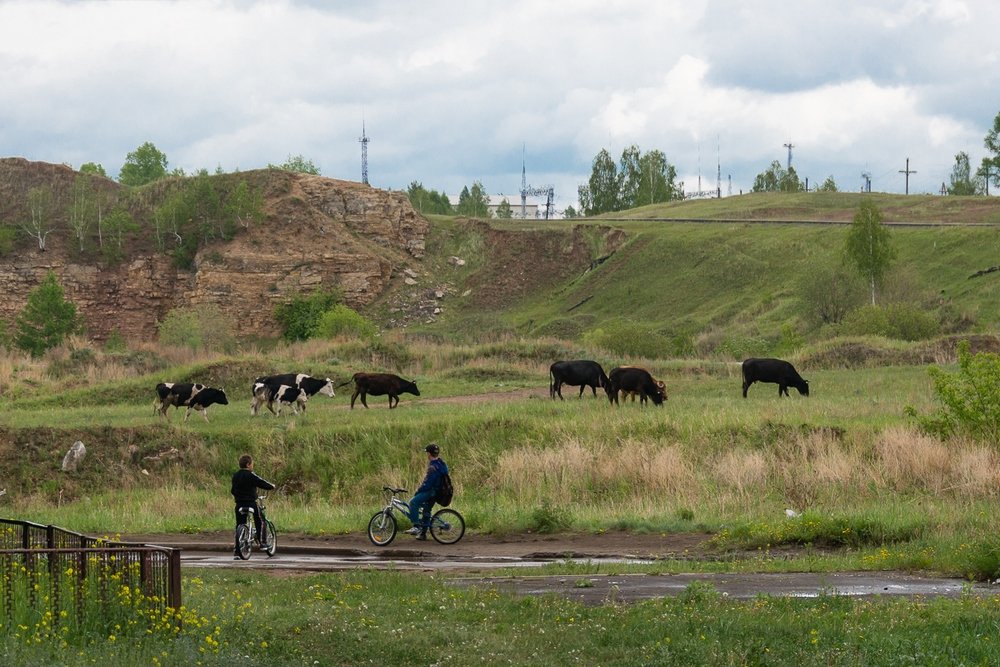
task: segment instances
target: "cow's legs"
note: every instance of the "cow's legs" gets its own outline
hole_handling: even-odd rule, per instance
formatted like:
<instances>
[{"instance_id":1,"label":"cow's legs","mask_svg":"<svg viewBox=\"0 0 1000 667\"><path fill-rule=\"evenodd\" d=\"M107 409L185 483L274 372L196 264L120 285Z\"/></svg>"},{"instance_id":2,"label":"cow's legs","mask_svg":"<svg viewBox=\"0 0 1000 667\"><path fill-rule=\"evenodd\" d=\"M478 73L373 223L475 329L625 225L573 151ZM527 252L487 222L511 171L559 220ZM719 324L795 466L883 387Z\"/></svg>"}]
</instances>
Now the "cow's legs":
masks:
<instances>
[{"instance_id":1,"label":"cow's legs","mask_svg":"<svg viewBox=\"0 0 1000 667\"><path fill-rule=\"evenodd\" d=\"M743 383L742 390L742 394L744 398L747 398L747 393L749 388L752 383L753 382L748 382L744 381Z\"/></svg>"},{"instance_id":2,"label":"cow's legs","mask_svg":"<svg viewBox=\"0 0 1000 667\"><path fill-rule=\"evenodd\" d=\"M788 396L787 385L781 384L779 384L779 399L782 395L787 396Z\"/></svg>"},{"instance_id":3,"label":"cow's legs","mask_svg":"<svg viewBox=\"0 0 1000 667\"><path fill-rule=\"evenodd\" d=\"M207 412L208 408L207 406L203 408L200 411L203 417L207 424L209 421L207 416Z\"/></svg>"},{"instance_id":4,"label":"cow's legs","mask_svg":"<svg viewBox=\"0 0 1000 667\"><path fill-rule=\"evenodd\" d=\"M360 392L357 390L355 390L351 397L351 404L350 406L352 410L354 407L355 401L358 396L359 396Z\"/></svg>"},{"instance_id":5,"label":"cow's legs","mask_svg":"<svg viewBox=\"0 0 1000 667\"><path fill-rule=\"evenodd\" d=\"M366 400L367 393L366 392L362 392L360 396L361 402L366 409L368 408Z\"/></svg>"}]
</instances>

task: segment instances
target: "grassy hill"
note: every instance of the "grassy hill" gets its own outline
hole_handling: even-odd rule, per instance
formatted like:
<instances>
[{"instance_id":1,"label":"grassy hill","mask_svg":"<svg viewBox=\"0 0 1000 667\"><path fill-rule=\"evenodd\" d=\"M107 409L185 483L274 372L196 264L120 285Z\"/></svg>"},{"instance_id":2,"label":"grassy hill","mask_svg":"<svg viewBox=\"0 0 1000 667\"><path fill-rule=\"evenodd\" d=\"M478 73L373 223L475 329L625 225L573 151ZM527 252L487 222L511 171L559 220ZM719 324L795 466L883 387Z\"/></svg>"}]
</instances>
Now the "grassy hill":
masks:
<instances>
[{"instance_id":1,"label":"grassy hill","mask_svg":"<svg viewBox=\"0 0 1000 667\"><path fill-rule=\"evenodd\" d=\"M811 343L837 333L808 320L801 286L820 269L841 265L846 228L863 196L850 193L812 193L795 195L761 194L651 206L591 221L492 221L492 228L529 234L570 236L571 224L593 229L592 263L559 281L539 281L501 303L477 304L474 294L453 299L435 322L415 329L448 337L471 331L475 336L508 334L576 339L617 323L638 323L671 347L673 353L762 353L775 350L790 339ZM899 253L879 298L880 303L897 302L934 316L942 333L993 331L1000 325L1000 307L994 297L1000 272L972 276L1000 263L1000 201L984 198L871 195L892 228L892 243ZM455 294L473 291L482 274L536 273L549 264L563 262L561 256L519 248L516 255L504 247L489 247L480 228L447 218L434 218L428 250L439 259L466 251L467 266L453 273ZM624 231L625 241L610 251L603 241L607 228Z\"/></svg>"}]
</instances>

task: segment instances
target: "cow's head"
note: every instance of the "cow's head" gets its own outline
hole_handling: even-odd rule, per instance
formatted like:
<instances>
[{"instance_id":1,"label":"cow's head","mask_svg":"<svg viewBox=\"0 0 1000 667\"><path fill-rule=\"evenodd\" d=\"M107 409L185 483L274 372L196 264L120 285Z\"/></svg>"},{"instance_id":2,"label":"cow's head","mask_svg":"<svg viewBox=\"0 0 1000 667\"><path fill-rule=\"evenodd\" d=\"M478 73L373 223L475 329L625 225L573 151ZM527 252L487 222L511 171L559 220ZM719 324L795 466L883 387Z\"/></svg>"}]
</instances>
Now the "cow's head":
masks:
<instances>
[{"instance_id":1,"label":"cow's head","mask_svg":"<svg viewBox=\"0 0 1000 667\"><path fill-rule=\"evenodd\" d=\"M420 396L420 393L415 381L405 381L404 379L403 384L401 391L409 393L416 396Z\"/></svg>"},{"instance_id":2,"label":"cow's head","mask_svg":"<svg viewBox=\"0 0 1000 667\"><path fill-rule=\"evenodd\" d=\"M800 394L809 397L809 382L805 380L801 380L801 382L795 385Z\"/></svg>"},{"instance_id":3,"label":"cow's head","mask_svg":"<svg viewBox=\"0 0 1000 667\"><path fill-rule=\"evenodd\" d=\"M663 401L667 400L667 392L665 386L665 382L657 380L655 383L661 397Z\"/></svg>"},{"instance_id":4,"label":"cow's head","mask_svg":"<svg viewBox=\"0 0 1000 667\"><path fill-rule=\"evenodd\" d=\"M336 397L333 381L329 378L325 378L325 384L319 389L318 393L326 395L330 397Z\"/></svg>"}]
</instances>

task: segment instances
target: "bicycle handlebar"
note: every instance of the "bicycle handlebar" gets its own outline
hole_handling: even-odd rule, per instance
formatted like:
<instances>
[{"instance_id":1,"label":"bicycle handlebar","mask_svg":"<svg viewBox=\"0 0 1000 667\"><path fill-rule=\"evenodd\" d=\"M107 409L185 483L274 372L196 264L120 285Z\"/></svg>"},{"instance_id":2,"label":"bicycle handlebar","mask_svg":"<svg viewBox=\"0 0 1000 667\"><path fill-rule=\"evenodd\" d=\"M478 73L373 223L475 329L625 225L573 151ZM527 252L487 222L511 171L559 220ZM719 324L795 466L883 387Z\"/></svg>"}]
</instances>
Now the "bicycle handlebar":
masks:
<instances>
[{"instance_id":1,"label":"bicycle handlebar","mask_svg":"<svg viewBox=\"0 0 1000 667\"><path fill-rule=\"evenodd\" d=\"M406 489L400 488L395 488L387 486L383 486L383 490L386 491L391 492L395 494L400 493L406 493L407 491Z\"/></svg>"}]
</instances>

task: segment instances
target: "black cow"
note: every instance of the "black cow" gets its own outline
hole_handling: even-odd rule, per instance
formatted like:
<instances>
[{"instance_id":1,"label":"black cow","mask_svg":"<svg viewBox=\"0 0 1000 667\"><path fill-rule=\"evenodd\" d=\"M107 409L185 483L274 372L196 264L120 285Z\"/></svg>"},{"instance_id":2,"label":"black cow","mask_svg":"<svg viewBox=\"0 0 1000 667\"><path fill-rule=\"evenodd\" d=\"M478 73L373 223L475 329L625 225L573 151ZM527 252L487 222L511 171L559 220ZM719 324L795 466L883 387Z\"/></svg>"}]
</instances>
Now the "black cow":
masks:
<instances>
[{"instance_id":1,"label":"black cow","mask_svg":"<svg viewBox=\"0 0 1000 667\"><path fill-rule=\"evenodd\" d=\"M283 385L300 389L307 398L319 393L332 397L336 396L333 382L330 378L318 379L305 374L282 374L271 376L265 376L255 379L252 388L253 400L251 406L251 415L258 414L260 406L266 403L269 410L274 414L272 393ZM299 406L305 411L305 400L299 402Z\"/></svg>"},{"instance_id":2,"label":"black cow","mask_svg":"<svg viewBox=\"0 0 1000 667\"><path fill-rule=\"evenodd\" d=\"M156 387L158 398L159 406L155 408L162 418L171 404L176 407L188 407L183 421L187 421L192 409L200 411L207 423L207 408L214 404L228 405L228 400L224 390L209 387L196 383L159 383Z\"/></svg>"},{"instance_id":3,"label":"black cow","mask_svg":"<svg viewBox=\"0 0 1000 667\"><path fill-rule=\"evenodd\" d=\"M618 392L634 392L638 394L642 403L647 398L661 408L666 397L666 393L646 369L635 367L621 367L613 369L609 375L610 389L608 393L609 401L614 404L619 405Z\"/></svg>"},{"instance_id":4,"label":"black cow","mask_svg":"<svg viewBox=\"0 0 1000 667\"><path fill-rule=\"evenodd\" d=\"M749 387L755 382L774 383L779 384L779 398L783 395L788 396L788 386L795 387L801 395L809 396L809 383L801 377L792 364L784 360L769 358L762 359L752 358L742 362L742 376L743 380L742 389L743 397L746 398Z\"/></svg>"},{"instance_id":5,"label":"black cow","mask_svg":"<svg viewBox=\"0 0 1000 667\"><path fill-rule=\"evenodd\" d=\"M603 387L607 393L610 386L608 377L599 363L589 360L575 360L571 361L557 361L550 366L550 397L554 400L557 394L562 401L561 385L580 386L579 397L580 399L586 387L590 387L595 398L597 387Z\"/></svg>"},{"instance_id":6,"label":"black cow","mask_svg":"<svg viewBox=\"0 0 1000 667\"><path fill-rule=\"evenodd\" d=\"M420 393L415 382L408 381L394 374L382 373L354 373L352 379L337 386L344 386L353 381L356 385L351 398L351 409L353 409L356 398L360 396L362 405L367 408L366 396L370 394L374 396L389 395L389 408L391 409L398 405L400 393L408 393L419 397Z\"/></svg>"}]
</instances>

